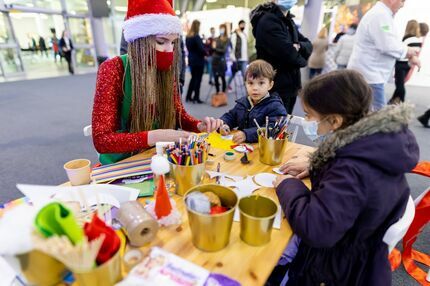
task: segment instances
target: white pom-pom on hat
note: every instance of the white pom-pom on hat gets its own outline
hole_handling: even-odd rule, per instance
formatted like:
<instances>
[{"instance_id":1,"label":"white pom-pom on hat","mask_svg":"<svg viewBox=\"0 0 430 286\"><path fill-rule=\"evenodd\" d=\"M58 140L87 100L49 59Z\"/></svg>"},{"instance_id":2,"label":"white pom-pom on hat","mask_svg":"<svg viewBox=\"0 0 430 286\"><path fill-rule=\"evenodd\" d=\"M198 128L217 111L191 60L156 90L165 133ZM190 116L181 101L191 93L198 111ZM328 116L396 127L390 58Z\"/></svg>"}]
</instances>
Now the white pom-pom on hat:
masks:
<instances>
[{"instance_id":1,"label":"white pom-pom on hat","mask_svg":"<svg viewBox=\"0 0 430 286\"><path fill-rule=\"evenodd\" d=\"M170 169L170 167L168 161L164 156L160 155L155 155L154 157L153 155L151 162L151 166L152 172L156 175L163 175L169 173Z\"/></svg>"}]
</instances>

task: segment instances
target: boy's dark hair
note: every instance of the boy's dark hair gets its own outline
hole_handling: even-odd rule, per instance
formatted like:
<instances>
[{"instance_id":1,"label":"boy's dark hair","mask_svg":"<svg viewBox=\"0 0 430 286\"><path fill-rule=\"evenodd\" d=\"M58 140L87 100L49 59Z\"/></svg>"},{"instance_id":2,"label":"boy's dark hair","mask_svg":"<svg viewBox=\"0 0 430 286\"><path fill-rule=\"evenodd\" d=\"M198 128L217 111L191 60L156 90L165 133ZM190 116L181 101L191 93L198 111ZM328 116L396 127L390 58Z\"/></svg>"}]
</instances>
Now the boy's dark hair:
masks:
<instances>
[{"instance_id":1,"label":"boy's dark hair","mask_svg":"<svg viewBox=\"0 0 430 286\"><path fill-rule=\"evenodd\" d=\"M248 78L253 79L261 77L266 78L267 78L271 81L273 81L275 77L276 73L271 64L263 60L256 60L249 64L249 65L246 71L245 77L248 81Z\"/></svg>"},{"instance_id":2,"label":"boy's dark hair","mask_svg":"<svg viewBox=\"0 0 430 286\"><path fill-rule=\"evenodd\" d=\"M372 91L370 87L365 81L363 76L358 72L351 70L339 70L318 76L312 79L301 91L301 97L304 104L314 110L321 115L338 114L343 117L343 121L342 129L355 123L369 113L372 100Z\"/></svg>"}]
</instances>

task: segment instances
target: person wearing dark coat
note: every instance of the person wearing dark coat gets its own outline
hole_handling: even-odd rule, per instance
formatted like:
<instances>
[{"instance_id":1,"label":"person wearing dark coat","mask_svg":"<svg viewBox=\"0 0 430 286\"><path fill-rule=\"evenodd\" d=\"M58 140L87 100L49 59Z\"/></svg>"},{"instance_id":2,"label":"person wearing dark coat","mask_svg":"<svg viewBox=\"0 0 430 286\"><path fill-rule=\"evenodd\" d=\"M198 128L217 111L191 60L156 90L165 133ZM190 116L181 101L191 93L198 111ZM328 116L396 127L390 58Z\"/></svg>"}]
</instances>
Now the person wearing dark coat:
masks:
<instances>
[{"instance_id":1,"label":"person wearing dark coat","mask_svg":"<svg viewBox=\"0 0 430 286\"><path fill-rule=\"evenodd\" d=\"M203 42L199 34L200 23L197 19L192 22L191 28L186 38L186 45L188 52L188 64L190 68L191 72L191 78L188 89L186 97L186 102L191 101L194 103L203 103L200 99L200 90L201 82L204 70L206 52L204 47ZM194 92L194 98L191 97Z\"/></svg>"},{"instance_id":2,"label":"person wearing dark coat","mask_svg":"<svg viewBox=\"0 0 430 286\"><path fill-rule=\"evenodd\" d=\"M226 53L230 43L229 39L226 34L227 33L226 24L221 24L219 28L220 35L213 43L213 48L214 50L212 58L212 68L214 75L216 91L218 93L225 93L227 88L225 74L227 68L226 59ZM220 91L220 86L219 79L221 79L222 85L222 91Z\"/></svg>"},{"instance_id":3,"label":"person wearing dark coat","mask_svg":"<svg viewBox=\"0 0 430 286\"><path fill-rule=\"evenodd\" d=\"M249 65L245 74L246 82L246 87L248 95L237 100L235 107L219 118L224 122L220 129L222 135L228 135L233 128L239 129L233 136L233 141L238 144L244 142L253 143L258 142L257 126L254 120L255 119L261 127L265 126L267 116L269 119L269 126L273 126L276 120L287 115L285 108L277 93L268 93L273 86L273 79L276 73L270 64L262 60L256 60Z\"/></svg>"},{"instance_id":4,"label":"person wearing dark coat","mask_svg":"<svg viewBox=\"0 0 430 286\"><path fill-rule=\"evenodd\" d=\"M293 15L288 11L296 1L292 1L288 4L281 3L286 1L279 1L278 5L271 2L258 5L251 13L252 32L256 40L257 59L262 59L270 63L277 72L275 83L273 90L277 92L283 101L288 113L292 114L298 91L301 87L301 81L300 68L305 67L312 52L312 45L310 41L299 32L293 20Z\"/></svg>"},{"instance_id":5,"label":"person wearing dark coat","mask_svg":"<svg viewBox=\"0 0 430 286\"><path fill-rule=\"evenodd\" d=\"M377 112L369 114L372 98L372 91L361 75L351 69L328 73L313 80L302 90L302 101L306 115L303 127L306 134L314 139L319 138L320 144L317 150L308 158L306 168L300 167L300 163L286 163L280 169L290 175L280 177L275 181L276 192L282 208L293 231L300 241L296 255L289 265L287 285L364 285L368 286L391 285L391 270L388 258L388 246L381 240L389 227L403 216L410 193L405 174L411 171L419 160L419 149L414 136L408 127L412 115L413 107L405 104L387 107ZM310 191L302 181L294 176L305 173L309 174L312 186Z\"/></svg>"},{"instance_id":6,"label":"person wearing dark coat","mask_svg":"<svg viewBox=\"0 0 430 286\"><path fill-rule=\"evenodd\" d=\"M74 49L73 43L67 31L63 31L62 37L59 42L59 44L60 50L63 56L66 60L68 64L68 69L70 74L74 75L74 69L72 61L72 53Z\"/></svg>"}]
</instances>

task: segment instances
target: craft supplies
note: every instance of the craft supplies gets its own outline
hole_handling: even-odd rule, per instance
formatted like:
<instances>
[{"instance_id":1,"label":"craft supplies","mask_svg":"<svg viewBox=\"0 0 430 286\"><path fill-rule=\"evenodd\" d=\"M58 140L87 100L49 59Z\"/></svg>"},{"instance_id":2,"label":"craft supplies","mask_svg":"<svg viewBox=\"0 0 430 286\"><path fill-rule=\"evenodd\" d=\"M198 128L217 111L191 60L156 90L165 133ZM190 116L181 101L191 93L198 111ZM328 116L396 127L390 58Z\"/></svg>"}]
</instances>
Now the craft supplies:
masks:
<instances>
[{"instance_id":1,"label":"craft supplies","mask_svg":"<svg viewBox=\"0 0 430 286\"><path fill-rule=\"evenodd\" d=\"M254 181L258 184L263 187L272 188L274 187L273 182L275 179L276 181L276 175L269 173L261 173L254 176Z\"/></svg>"},{"instance_id":2,"label":"craft supplies","mask_svg":"<svg viewBox=\"0 0 430 286\"><path fill-rule=\"evenodd\" d=\"M83 232L81 228L78 224L72 212L62 204L54 202L47 205L40 210L36 217L35 222L35 226L39 233L48 238L54 235L61 236L66 236L74 245L82 241L83 237Z\"/></svg>"},{"instance_id":3,"label":"craft supplies","mask_svg":"<svg viewBox=\"0 0 430 286\"><path fill-rule=\"evenodd\" d=\"M206 193L202 193L207 197L208 197L209 200L212 206L221 206L221 202L219 197L215 194L212 192L204 192Z\"/></svg>"},{"instance_id":4,"label":"craft supplies","mask_svg":"<svg viewBox=\"0 0 430 286\"><path fill-rule=\"evenodd\" d=\"M102 183L111 181L122 178L127 178L133 176L144 175L148 175L153 174L150 167L151 159L148 159L138 160L120 163L111 164L93 168L91 175L92 181L96 183Z\"/></svg>"},{"instance_id":5,"label":"craft supplies","mask_svg":"<svg viewBox=\"0 0 430 286\"><path fill-rule=\"evenodd\" d=\"M235 153L233 152L229 152L231 151L227 152L224 154L224 159L227 161L231 161L235 159Z\"/></svg>"},{"instance_id":6,"label":"craft supplies","mask_svg":"<svg viewBox=\"0 0 430 286\"><path fill-rule=\"evenodd\" d=\"M216 132L211 132L213 133L210 133L207 139L207 141L211 146L212 147L217 149L221 149L226 151L230 151L232 149L231 146L235 144L232 140L224 139L221 134L220 134Z\"/></svg>"},{"instance_id":7,"label":"craft supplies","mask_svg":"<svg viewBox=\"0 0 430 286\"><path fill-rule=\"evenodd\" d=\"M261 131L258 137L259 149L259 157L260 161L264 164L271 165L278 165L281 163L288 141L286 137L280 136L276 136L279 137L275 139L272 136L268 137L262 135Z\"/></svg>"},{"instance_id":8,"label":"craft supplies","mask_svg":"<svg viewBox=\"0 0 430 286\"><path fill-rule=\"evenodd\" d=\"M250 162L248 158L247 153L244 153L244 154L240 160L242 164L249 164Z\"/></svg>"},{"instance_id":9,"label":"craft supplies","mask_svg":"<svg viewBox=\"0 0 430 286\"><path fill-rule=\"evenodd\" d=\"M265 127L263 128L260 127L255 119L254 120L258 129L257 130L258 135L268 139L282 140L287 138L289 133L288 130L289 124L291 120L294 117L291 115L288 117L280 117L282 118L276 120L272 127L271 125L270 127L269 121L267 115L266 118Z\"/></svg>"},{"instance_id":10,"label":"craft supplies","mask_svg":"<svg viewBox=\"0 0 430 286\"><path fill-rule=\"evenodd\" d=\"M172 144L166 148L166 152L168 160L171 164L186 166L196 165L204 163L207 159L208 153L208 143L198 137L191 138L184 144L180 143Z\"/></svg>"},{"instance_id":11,"label":"craft supplies","mask_svg":"<svg viewBox=\"0 0 430 286\"><path fill-rule=\"evenodd\" d=\"M191 193L187 196L185 201L186 205L189 209L199 213L206 214L210 213L211 203L209 197L200 192L195 192Z\"/></svg>"},{"instance_id":12,"label":"craft supplies","mask_svg":"<svg viewBox=\"0 0 430 286\"><path fill-rule=\"evenodd\" d=\"M217 165L217 172L220 173L220 170L221 166L219 162ZM216 179L216 183L219 184L220 176L217 176Z\"/></svg>"},{"instance_id":13,"label":"craft supplies","mask_svg":"<svg viewBox=\"0 0 430 286\"><path fill-rule=\"evenodd\" d=\"M150 215L138 201L132 201L128 202L122 203L117 215L117 219L119 220L122 225L131 245L136 247L140 247L146 244L154 239L158 230L158 224L154 218Z\"/></svg>"},{"instance_id":14,"label":"craft supplies","mask_svg":"<svg viewBox=\"0 0 430 286\"><path fill-rule=\"evenodd\" d=\"M126 252L124 256L123 257L124 264L126 269L126 272L128 272L135 266L140 263L143 259L143 252L138 249L133 249L131 250Z\"/></svg>"},{"instance_id":15,"label":"craft supplies","mask_svg":"<svg viewBox=\"0 0 430 286\"><path fill-rule=\"evenodd\" d=\"M187 206L188 219L192 235L192 241L195 247L203 251L207 251L211 252L220 250L227 246L229 242L230 234L233 218L234 211L236 207L238 200L237 196L234 191L229 188L214 184L203 184L195 187L189 190L184 199ZM227 208L228 210L215 214L197 212L188 206L187 202L189 196L195 196L194 193L204 193L207 192L211 192L218 196L221 202L221 206ZM203 197L207 200L207 196ZM210 204L209 199L208 202Z\"/></svg>"}]
</instances>

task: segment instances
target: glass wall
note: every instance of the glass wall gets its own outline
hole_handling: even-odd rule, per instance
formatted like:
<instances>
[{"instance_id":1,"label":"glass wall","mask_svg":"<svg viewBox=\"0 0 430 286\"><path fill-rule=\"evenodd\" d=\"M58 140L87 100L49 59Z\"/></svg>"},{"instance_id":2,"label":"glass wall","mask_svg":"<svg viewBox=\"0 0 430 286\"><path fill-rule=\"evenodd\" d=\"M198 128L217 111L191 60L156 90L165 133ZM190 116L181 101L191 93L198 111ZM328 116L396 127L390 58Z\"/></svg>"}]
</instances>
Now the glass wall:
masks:
<instances>
[{"instance_id":1,"label":"glass wall","mask_svg":"<svg viewBox=\"0 0 430 286\"><path fill-rule=\"evenodd\" d=\"M8 26L7 18L4 13L0 13L0 44L4 44L8 43L13 42L13 40L11 36L11 33L9 25Z\"/></svg>"},{"instance_id":2,"label":"glass wall","mask_svg":"<svg viewBox=\"0 0 430 286\"><path fill-rule=\"evenodd\" d=\"M6 75L11 74L17 73L22 71L22 68L16 48L0 48L0 61L1 61L4 72Z\"/></svg>"},{"instance_id":3,"label":"glass wall","mask_svg":"<svg viewBox=\"0 0 430 286\"><path fill-rule=\"evenodd\" d=\"M34 0L36 1L30 0L4 0L4 3L8 5L18 6L31 7L43 8L55 10L60 11L61 9L61 4L60 0Z\"/></svg>"},{"instance_id":4,"label":"glass wall","mask_svg":"<svg viewBox=\"0 0 430 286\"><path fill-rule=\"evenodd\" d=\"M69 24L71 35L71 37L75 44L89 44L93 42L92 37L90 21L88 18L69 18Z\"/></svg>"},{"instance_id":5,"label":"glass wall","mask_svg":"<svg viewBox=\"0 0 430 286\"><path fill-rule=\"evenodd\" d=\"M67 12L73 15L82 14L87 14L88 12L88 5L86 0L66 0Z\"/></svg>"}]
</instances>

